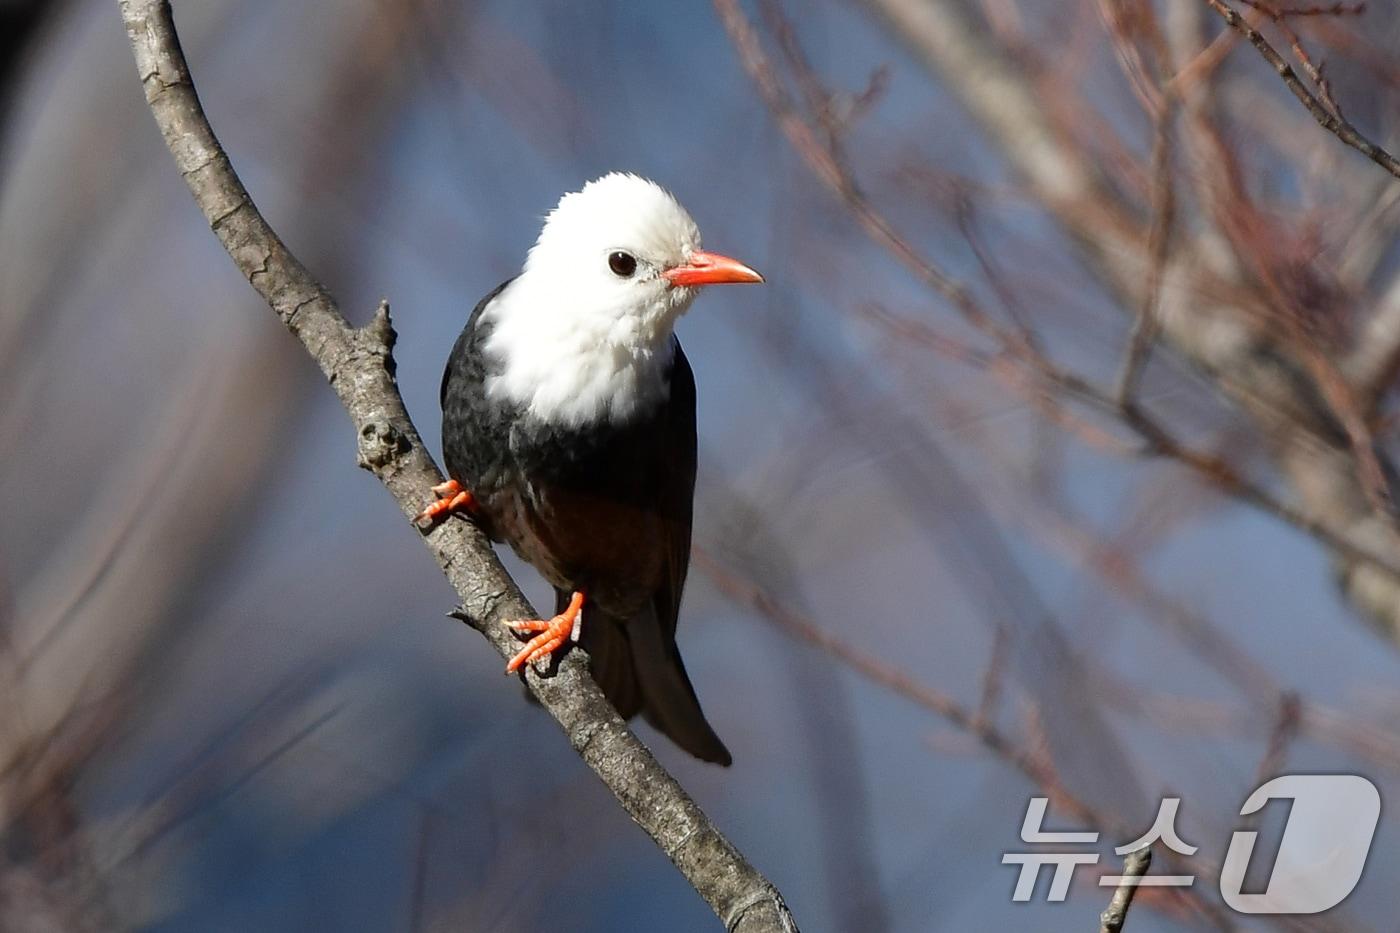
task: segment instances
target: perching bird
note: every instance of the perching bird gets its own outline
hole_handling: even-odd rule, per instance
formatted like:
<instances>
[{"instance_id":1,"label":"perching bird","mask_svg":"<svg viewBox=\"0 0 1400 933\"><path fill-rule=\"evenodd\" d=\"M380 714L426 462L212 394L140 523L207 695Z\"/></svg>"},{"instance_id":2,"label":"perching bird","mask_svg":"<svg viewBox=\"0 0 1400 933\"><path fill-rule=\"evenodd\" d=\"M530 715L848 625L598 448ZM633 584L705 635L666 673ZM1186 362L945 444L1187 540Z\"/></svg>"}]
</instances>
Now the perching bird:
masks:
<instances>
[{"instance_id":1,"label":"perching bird","mask_svg":"<svg viewBox=\"0 0 1400 933\"><path fill-rule=\"evenodd\" d=\"M450 479L419 520L458 510L468 511L496 541L505 541L555 587L556 617L509 624L519 632L537 633L509 663L508 672L554 652L574 637L588 651L596 683L625 719L638 713L696 758L728 765L732 758L703 715L675 642L676 623L689 560L696 461L695 384L673 327L705 284L763 282L762 276L737 260L701 250L698 227L672 195L652 181L614 172L564 196L549 216L519 275L494 290L477 305L450 355L442 384L443 450Z\"/></svg>"}]
</instances>

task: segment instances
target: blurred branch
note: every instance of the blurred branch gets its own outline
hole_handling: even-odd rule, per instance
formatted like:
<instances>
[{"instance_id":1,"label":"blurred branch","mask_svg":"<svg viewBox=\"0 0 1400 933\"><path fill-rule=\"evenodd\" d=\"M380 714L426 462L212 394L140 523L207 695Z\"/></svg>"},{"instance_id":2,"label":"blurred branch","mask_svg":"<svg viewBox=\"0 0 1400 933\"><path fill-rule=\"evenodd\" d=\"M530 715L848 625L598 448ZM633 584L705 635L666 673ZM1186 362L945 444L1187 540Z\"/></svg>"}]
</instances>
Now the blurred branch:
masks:
<instances>
[{"instance_id":1,"label":"blurred branch","mask_svg":"<svg viewBox=\"0 0 1400 933\"><path fill-rule=\"evenodd\" d=\"M1316 75L1322 100L1305 86L1293 69L1262 33L1247 22L1241 14L1222 0L1205 0L1231 28L1244 35L1278 74L1287 87L1322 127L1345 143L1368 157L1394 176L1400 179L1400 160L1356 130L1334 106L1330 110L1324 98L1330 97L1326 84L1304 56L1304 67ZM1346 12L1339 8L1334 10L1319 10L1320 14ZM1280 14L1270 13L1273 18L1280 19ZM1252 4L1264 8L1261 3Z\"/></svg>"},{"instance_id":2,"label":"blurred branch","mask_svg":"<svg viewBox=\"0 0 1400 933\"><path fill-rule=\"evenodd\" d=\"M1267 712L1272 721L1268 747L1281 749L1265 757L1280 758L1296 733L1313 741L1338 747L1392 773L1400 769L1400 735L1364 722L1351 711L1327 706L1283 688L1269 670L1214 620L1186 604L1181 597L1155 584L1118 541L1101 539L1081 520L1077 520L1063 507L1026 497L1020 500L994 498L1008 519L1019 522L1061 556L1066 566L1091 570L1111 591L1139 606L1149 621L1164 628L1246 697L1252 710ZM1150 698L1139 684L1108 683L1114 678L1099 671L1101 685L1113 689L1113 705L1120 710L1145 707L1161 700L1171 716L1182 716L1182 697ZM1257 726L1257 711L1240 718L1231 715L1238 728L1253 731Z\"/></svg>"},{"instance_id":3,"label":"blurred branch","mask_svg":"<svg viewBox=\"0 0 1400 933\"><path fill-rule=\"evenodd\" d=\"M1114 397L1120 407L1132 407L1147 360L1159 330L1158 319L1162 280L1174 232L1177 209L1174 167L1174 127L1181 98L1173 86L1169 46L1157 23L1151 4L1143 4L1131 17L1123 3L1107 3L1105 13L1121 66L1141 99L1145 110L1153 116L1154 134L1150 170L1150 207L1152 220L1147 243L1148 262L1147 281L1129 337L1129 343L1115 384ZM1144 33L1146 49L1140 49L1136 38Z\"/></svg>"},{"instance_id":4,"label":"blurred branch","mask_svg":"<svg viewBox=\"0 0 1400 933\"><path fill-rule=\"evenodd\" d=\"M1129 682L1106 668L1086 667L1096 689L1117 712L1144 716L1160 728L1201 730L1226 729L1252 736L1260 728L1260 713L1267 715L1270 728L1264 757L1276 773L1289 744L1298 737L1334 747L1393 773L1400 773L1400 735L1364 721L1351 710L1328 706L1282 686L1274 674L1218 623L1189 604L1182 594L1173 593L1155 583L1136 558L1133 545L1122 537L1106 537L1063 502L1035 494L1027 478L1020 471L1004 492L987 498L1000 519L1024 528L1059 556L1066 568L1091 571L1109 592L1136 605L1150 623L1160 626L1246 698L1247 708L1229 707L1213 702L1195 704L1181 695L1150 695L1139 682ZM990 464L1011 462L1009 453L989 446L990 437L977 438ZM1178 511L1181 496L1164 492Z\"/></svg>"},{"instance_id":5,"label":"blurred branch","mask_svg":"<svg viewBox=\"0 0 1400 933\"><path fill-rule=\"evenodd\" d=\"M1019 741L977 710L964 706L956 698L867 653L823 628L817 621L793 609L788 599L779 597L702 546L693 550L693 563L729 600L750 608L786 634L816 648L861 677L938 716L1026 778L1056 806L1085 827L1126 840L1136 837L1132 827L1138 816L1115 813L1100 801L1091 801L1074 793L1062 778L1042 741ZM1219 929L1230 928L1224 913L1198 888L1164 892L1172 901ZM1198 876L1216 877L1219 869L1199 857L1169 854L1175 865Z\"/></svg>"},{"instance_id":6,"label":"blurred branch","mask_svg":"<svg viewBox=\"0 0 1400 933\"><path fill-rule=\"evenodd\" d=\"M1350 361L1349 372L1360 387L1360 391L1372 411L1378 408L1400 370L1400 274L1381 295L1378 308L1366 325L1356 344Z\"/></svg>"},{"instance_id":7,"label":"blurred branch","mask_svg":"<svg viewBox=\"0 0 1400 933\"><path fill-rule=\"evenodd\" d=\"M148 104L185 180L212 229L243 274L316 361L349 414L358 434L359 462L385 485L407 517L419 511L430 487L443 480L408 415L395 381L392 348L395 337L385 302L365 328L351 327L329 294L287 248L254 206L204 115L180 47L167 0L119 0ZM728 842L678 783L645 748L602 695L588 673L587 658L576 649L549 678L530 671L524 677L527 687L562 727L577 752L609 788L631 817L647 832L732 931L795 930L796 926L777 889ZM504 658L514 652L518 644L502 620L538 617L496 557L487 537L472 523L450 520L427 533L423 539L462 600L460 616L484 635Z\"/></svg>"},{"instance_id":8,"label":"blurred branch","mask_svg":"<svg viewBox=\"0 0 1400 933\"><path fill-rule=\"evenodd\" d=\"M1101 915L1100 933L1121 933L1126 917L1138 888L1138 881L1146 874L1151 862L1151 848L1145 847L1129 854L1125 859L1122 879L1113 896L1109 905Z\"/></svg>"},{"instance_id":9,"label":"blurred branch","mask_svg":"<svg viewBox=\"0 0 1400 933\"><path fill-rule=\"evenodd\" d=\"M794 105L775 70L770 66L755 30L735 0L714 0L715 7L744 65L783 132L814 173L838 195L871 239L894 256L931 289L944 297L968 323L1004 345L1017 346L1021 339L1019 333L1000 325L984 310L971 292L942 268L917 251L883 214L875 210L843 161L839 148L822 141ZM814 77L805 69L800 74L805 77Z\"/></svg>"},{"instance_id":10,"label":"blurred branch","mask_svg":"<svg viewBox=\"0 0 1400 933\"><path fill-rule=\"evenodd\" d=\"M1256 779L1251 786L1258 786L1280 773L1285 765L1289 748L1301 730L1304 707L1301 697L1296 692L1286 691L1280 697L1275 722L1256 772Z\"/></svg>"},{"instance_id":11,"label":"blurred branch","mask_svg":"<svg viewBox=\"0 0 1400 933\"><path fill-rule=\"evenodd\" d=\"M1158 115L1152 157L1152 201L1153 221L1149 236L1148 250L1150 258L1146 291L1130 332L1129 343L1114 389L1114 399L1120 407L1134 407L1137 389L1158 329L1157 319L1163 270L1166 264L1175 218L1175 197L1171 162L1173 149L1171 124L1175 116L1176 96L1171 94L1164 102Z\"/></svg>"},{"instance_id":12,"label":"blurred branch","mask_svg":"<svg viewBox=\"0 0 1400 933\"><path fill-rule=\"evenodd\" d=\"M1214 489L1298 529L1347 558L1400 584L1400 560L1350 529L1336 526L1327 515L1314 515L1274 495L1266 486L1249 478L1219 454L1189 446L1140 403L1126 404L1111 393L1060 367L1039 353L1025 354L1018 358L1024 365L1019 367L1005 354L994 354L978 350L939 332L923 321L892 314L884 309L869 307L861 309L863 316L905 341L902 346L923 345L972 367L984 369L1035 404L1043 404L1042 396L1050 390L1114 417L1140 441L1140 445L1130 448L1103 434L1095 426L1065 410L1046 410L1046 415L1095 446L1116 453L1171 460L1188 469Z\"/></svg>"},{"instance_id":13,"label":"blurred branch","mask_svg":"<svg viewBox=\"0 0 1400 933\"><path fill-rule=\"evenodd\" d=\"M1138 319L1151 307L1158 332L1271 441L1275 466L1291 485L1296 503L1271 511L1326 539L1341 585L1354 604L1400 640L1400 581L1392 555L1400 551L1400 526L1389 499L1395 468L1387 452L1378 448L1367 423L1368 402L1324 351L1340 341L1321 312L1343 307L1343 298L1271 233L1271 215L1249 203L1249 186L1238 182L1239 166L1181 71L1144 94L1180 95L1191 114L1197 175L1230 180L1201 189L1199 211L1210 216L1210 226L1180 218L1171 247L1152 243L1151 205L1138 204L1123 187L1109 185L1082 134L1053 120L1045 105L1044 80L961 3L950 0L866 0L868 4L958 100L1028 187L1032 196L1087 258L1089 270L1123 311ZM991 358L999 366L1022 361L1039 370L1044 360L985 319L966 285L950 278L896 234L854 184L851 169L825 146L795 106L754 27L734 0L713 0L745 67L784 134L818 178L838 194L857 222L975 326L1003 345ZM1061 390L1111 413L1145 440L1151 452L1177 457L1182 451L1162 425L1071 371L1062 374L1088 392L1062 384ZM1188 41L1170 51L1200 78L1197 52ZM1191 467L1208 474L1223 464L1197 460ZM1262 484L1241 497L1258 505L1274 496L1254 496ZM1243 492L1231 478L1222 485L1234 495ZM1163 46L1166 40L1147 34L1149 46ZM1161 257L1161 271L1153 273L1154 252Z\"/></svg>"}]
</instances>

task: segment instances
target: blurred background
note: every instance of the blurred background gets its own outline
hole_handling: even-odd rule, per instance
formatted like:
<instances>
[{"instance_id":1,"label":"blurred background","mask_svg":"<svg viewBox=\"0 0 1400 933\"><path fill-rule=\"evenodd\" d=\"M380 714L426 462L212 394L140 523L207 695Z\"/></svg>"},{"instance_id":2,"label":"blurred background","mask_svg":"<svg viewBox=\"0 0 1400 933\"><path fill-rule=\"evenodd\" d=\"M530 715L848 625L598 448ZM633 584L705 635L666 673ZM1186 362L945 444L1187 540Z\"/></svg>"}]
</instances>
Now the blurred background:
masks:
<instances>
[{"instance_id":1,"label":"blurred background","mask_svg":"<svg viewBox=\"0 0 1400 933\"><path fill-rule=\"evenodd\" d=\"M176 18L205 108L271 224L361 322L384 296L397 312L399 377L409 408L436 451L438 382L449 347L478 298L515 271L558 195L608 170L638 171L673 189L714 247L766 272L767 287L707 293L678 328L699 382L701 457L695 556L679 638L707 714L736 757L728 771L697 763L640 724L637 728L723 830L780 887L805 930L1096 929L1119 845L1150 827L1163 793L1182 797L1178 829L1196 856L1159 851L1153 871L1196 874L1194 887L1143 892L1127 929L1393 930L1400 900L1390 867L1400 850L1400 556L1394 380L1400 365L1400 182L1319 127L1263 60L1204 0L780 0L679 4L347 0L334 4L179 0ZM478 636L443 615L455 599L392 501L355 463L355 437L314 367L242 280L200 218L147 112L115 2L0 3L0 571L0 926L8 930L708 930L707 907L614 803ZM1221 905L1217 873L1244 798L1268 776L1298 771L1357 771L1378 784L1386 804L1367 873L1350 900L1318 917L1244 918ZM1323 106L1394 152L1400 137L1400 11L1392 4L1232 3L1267 35ZM1021 822L1031 796L1050 796L1049 827L1104 834L1063 904L1011 902ZM538 604L548 590L513 559L509 565ZM1276 846L1282 814L1272 806L1258 828Z\"/></svg>"}]
</instances>

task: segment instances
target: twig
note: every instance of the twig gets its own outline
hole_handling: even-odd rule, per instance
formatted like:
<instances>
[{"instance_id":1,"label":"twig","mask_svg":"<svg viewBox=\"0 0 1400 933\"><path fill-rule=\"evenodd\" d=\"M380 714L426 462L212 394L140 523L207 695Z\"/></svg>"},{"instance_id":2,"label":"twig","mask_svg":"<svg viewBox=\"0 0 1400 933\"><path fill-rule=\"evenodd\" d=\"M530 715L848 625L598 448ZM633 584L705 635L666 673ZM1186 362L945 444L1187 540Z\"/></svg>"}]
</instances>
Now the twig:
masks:
<instances>
[{"instance_id":1,"label":"twig","mask_svg":"<svg viewBox=\"0 0 1400 933\"><path fill-rule=\"evenodd\" d=\"M1314 62L1303 46L1301 38L1287 22L1290 15L1337 15L1360 12L1359 10L1344 10L1340 8L1333 11L1314 8L1301 11L1276 8L1263 0L1241 0L1247 5L1269 17L1288 41L1291 49L1305 73L1318 89L1321 101L1334 116L1342 117L1341 109L1333 97L1330 84L1323 72L1324 64Z\"/></svg>"},{"instance_id":2,"label":"twig","mask_svg":"<svg viewBox=\"0 0 1400 933\"><path fill-rule=\"evenodd\" d=\"M1145 847L1131 853L1125 858L1122 879L1113 896L1109 905L1101 915L1100 933L1121 933L1129 909L1139 886L1136 880L1145 876L1151 863L1151 847Z\"/></svg>"},{"instance_id":3,"label":"twig","mask_svg":"<svg viewBox=\"0 0 1400 933\"><path fill-rule=\"evenodd\" d=\"M1327 17L1358 16L1365 12L1366 2L1348 3L1339 2L1328 5L1319 5L1304 7L1291 7L1269 8L1268 12L1271 18L1280 19L1298 17ZM1244 0L1250 6L1263 7L1257 0Z\"/></svg>"},{"instance_id":4,"label":"twig","mask_svg":"<svg viewBox=\"0 0 1400 933\"><path fill-rule=\"evenodd\" d=\"M978 350L945 336L924 321L892 314L880 308L866 307L859 309L866 317L910 344L927 346L961 363L987 371L1036 404L1042 391L1057 391L1067 400L1076 400L1116 418L1142 442L1131 454L1169 459L1190 470L1214 489L1290 525L1352 561L1365 565L1400 583L1400 561L1387 552L1275 495L1264 485L1245 476L1220 455L1187 445L1142 404L1121 405L1112 393L1034 353L1015 358ZM1046 415L1098 448L1122 454L1126 447L1065 410L1045 409Z\"/></svg>"},{"instance_id":5,"label":"twig","mask_svg":"<svg viewBox=\"0 0 1400 933\"><path fill-rule=\"evenodd\" d=\"M1150 206L1152 221L1147 240L1148 271L1146 284L1130 333L1128 345L1114 388L1114 397L1121 408L1132 406L1146 362L1160 329L1158 318L1162 283L1174 231L1177 207L1174 183L1174 125L1180 105L1180 92L1172 85L1173 69L1170 49L1149 3L1131 10L1123 3L1108 3L1105 10L1122 67L1142 100L1145 110L1153 117L1154 137L1150 168ZM1145 62L1143 52L1135 38L1139 36L1150 52L1151 74Z\"/></svg>"},{"instance_id":6,"label":"twig","mask_svg":"<svg viewBox=\"0 0 1400 933\"><path fill-rule=\"evenodd\" d=\"M1273 300L1261 295L1214 228L1217 223L1184 225L1165 271L1159 321L1166 343L1205 373L1212 386L1278 442L1275 455L1307 514L1324 518L1332 527L1382 539L1394 537L1395 521L1370 498L1358 495L1358 431L1347 430L1351 451L1330 452L1340 446L1332 410L1340 395L1320 398L1312 373L1301 373L1293 333L1279 334L1269 313ZM1102 173L1082 135L1054 131L1046 117L1054 103L1035 73L1026 73L1019 50L1005 46L957 0L864 0L869 9L979 126L983 142L968 152L996 151L1025 183L1044 210L1088 259L1092 273L1130 315L1138 310L1146 277L1143 251L1122 246L1147 240L1143 211L1126 202L1122 192L1094 182ZM1234 180L1232 158L1203 171L1198 166L1217 157L1213 150L1226 138L1216 134L1207 105L1213 87L1201 83L1221 52L1245 35L1227 27L1205 60L1197 60L1193 9L1210 16L1201 0L1174 5L1171 33L1179 45L1173 59L1190 64L1180 80L1172 82L1191 108L1192 170L1186 174L1202 188L1191 204L1199 216L1217 195L1249 188L1248 179ZM1341 554L1339 582L1357 607L1389 629L1396 624L1400 588ZM1392 88L1390 58L1378 52L1368 64ZM1323 17L1315 26L1361 46L1369 46ZM1378 455L1387 472L1389 456Z\"/></svg>"},{"instance_id":7,"label":"twig","mask_svg":"<svg viewBox=\"0 0 1400 933\"><path fill-rule=\"evenodd\" d=\"M917 251L883 214L875 210L836 151L823 144L807 121L796 109L779 77L767 60L756 31L735 0L713 0L715 8L739 55L743 65L755 82L764 101L791 144L818 177L838 195L872 240L886 249L927 286L947 300L970 325L1010 348L1019 348L1023 343L1019 334L1000 325L983 309L970 290L941 267Z\"/></svg>"},{"instance_id":8,"label":"twig","mask_svg":"<svg viewBox=\"0 0 1400 933\"><path fill-rule=\"evenodd\" d=\"M1152 154L1152 205L1153 221L1148 240L1149 267L1147 285L1130 333L1128 348L1114 388L1114 399L1122 407L1134 405L1135 396L1147 358L1158 331L1158 309L1163 273L1168 255L1175 219L1175 196L1172 172L1172 127L1177 105L1177 96L1167 89L1160 104Z\"/></svg>"},{"instance_id":9,"label":"twig","mask_svg":"<svg viewBox=\"0 0 1400 933\"><path fill-rule=\"evenodd\" d=\"M1257 769L1253 786L1258 786L1277 775L1284 766L1290 745L1300 731L1304 709L1301 697L1292 691L1285 691L1280 698L1276 717L1267 742L1265 750Z\"/></svg>"},{"instance_id":10,"label":"twig","mask_svg":"<svg viewBox=\"0 0 1400 933\"><path fill-rule=\"evenodd\" d=\"M202 111L176 34L168 0L120 0L121 13L133 48L147 102L171 152L198 205L235 264L317 362L349 414L359 438L359 462L386 486L407 518L418 511L441 476L411 422L395 382L392 350L394 335L386 302L363 329L350 326L329 294L287 248L254 206ZM731 931L793 931L797 928L777 889L741 855L629 729L592 681L583 652L574 650L548 678L528 671L524 683L564 730L578 754L606 784L626 811L654 840ZM425 535L423 539L463 602L457 614L484 635L504 658L519 647L502 620L538 617L500 563L483 533L470 522L446 521Z\"/></svg>"},{"instance_id":11,"label":"twig","mask_svg":"<svg viewBox=\"0 0 1400 933\"><path fill-rule=\"evenodd\" d=\"M967 286L917 250L868 200L839 156L824 146L795 106L764 52L756 30L735 0L712 0L740 58L781 130L815 175L838 195L870 238L889 251L928 286L949 301L966 322L1000 344L1000 354L972 353L996 370L1014 370L1020 362L1038 378L1022 388L1033 391L1042 385L1054 388L1112 414L1143 439L1149 454L1176 459L1208 479L1217 488L1288 522L1332 547L1348 560L1372 565L1400 583L1400 563L1318 516L1279 500L1258 484L1252 483L1218 458L1194 452L1175 441L1167 430L1136 405L1120 403L1113 390L1103 390L1054 365L1016 330L997 324ZM1384 491L1375 479L1384 473L1366 440L1367 432L1357 416L1359 408L1322 359L1307 356L1308 344L1303 344L1305 362L1313 363L1318 385L1347 429L1364 487L1378 505L1385 503ZM1065 424L1071 420L1042 398L1038 403L1046 416Z\"/></svg>"},{"instance_id":12,"label":"twig","mask_svg":"<svg viewBox=\"0 0 1400 933\"><path fill-rule=\"evenodd\" d=\"M1146 619L1162 627L1213 670L1241 691L1250 708L1226 713L1213 704L1174 696L1148 697L1140 684L1128 683L1106 669L1090 669L1096 691L1117 711L1136 711L1163 728L1212 729L1231 723L1231 728L1251 734L1258 726L1258 709L1268 714L1273 725L1266 751L1251 788L1278 773L1290 742L1299 735L1337 748L1388 771L1400 773L1400 741L1394 733L1359 720L1350 712L1327 707L1281 687L1272 674L1215 622L1152 582L1121 539L1101 536L1063 504L1032 495L989 497L998 518L1020 525L1047 544L1068 567L1091 570L1109 590L1143 609ZM1004 455L988 449L991 462L1004 462ZM1016 481L1013 488L1025 489L1024 481Z\"/></svg>"},{"instance_id":13,"label":"twig","mask_svg":"<svg viewBox=\"0 0 1400 933\"><path fill-rule=\"evenodd\" d=\"M1400 179L1400 161L1396 157L1361 134L1346 119L1329 111L1326 105L1304 85L1292 68L1261 32L1248 23L1241 14L1222 0L1204 0L1231 28L1244 35L1278 74L1287 87L1322 127L1345 143L1368 157L1394 176Z\"/></svg>"},{"instance_id":14,"label":"twig","mask_svg":"<svg viewBox=\"0 0 1400 933\"><path fill-rule=\"evenodd\" d=\"M1010 634L1005 626L999 626L994 633L989 661L983 676L981 694L972 722L977 729L995 721L999 701L1002 693L1004 670L1006 666L1009 649Z\"/></svg>"},{"instance_id":15,"label":"twig","mask_svg":"<svg viewBox=\"0 0 1400 933\"><path fill-rule=\"evenodd\" d=\"M1052 799L1053 805L1086 827L1123 838L1133 838L1132 829L1120 815L1075 795L1060 778L1044 746L1033 739L1021 742L951 696L922 682L894 666L869 655L840 637L832 634L813 619L797 611L760 584L731 569L725 562L699 545L692 554L695 568L708 576L719 591L738 604L749 607L786 634L815 647L870 682L942 718L959 731L975 739L983 748L1016 770ZM1220 909L1194 888L1173 892L1179 902L1220 928L1228 928ZM1199 857L1168 853L1168 858L1194 875L1216 877L1219 870Z\"/></svg>"}]
</instances>

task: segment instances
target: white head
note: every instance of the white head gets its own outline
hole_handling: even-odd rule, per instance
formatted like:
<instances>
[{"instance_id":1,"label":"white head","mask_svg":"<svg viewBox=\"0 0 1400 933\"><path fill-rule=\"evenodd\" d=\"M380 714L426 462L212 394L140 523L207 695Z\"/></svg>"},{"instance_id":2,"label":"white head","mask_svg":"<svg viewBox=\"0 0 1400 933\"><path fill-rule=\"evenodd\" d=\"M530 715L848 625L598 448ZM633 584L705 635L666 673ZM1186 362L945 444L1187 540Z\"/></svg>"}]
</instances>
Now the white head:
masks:
<instances>
[{"instance_id":1,"label":"white head","mask_svg":"<svg viewBox=\"0 0 1400 933\"><path fill-rule=\"evenodd\" d=\"M666 395L665 373L674 353L672 328L705 284L763 281L760 275L737 261L701 250L699 228L672 195L654 183L630 174L612 173L585 185L580 191L566 194L548 217L519 277L482 314L493 328L485 350L499 362L500 374L488 381L487 392L524 405L535 415L553 423L583 424L603 417L619 420Z\"/></svg>"}]
</instances>

